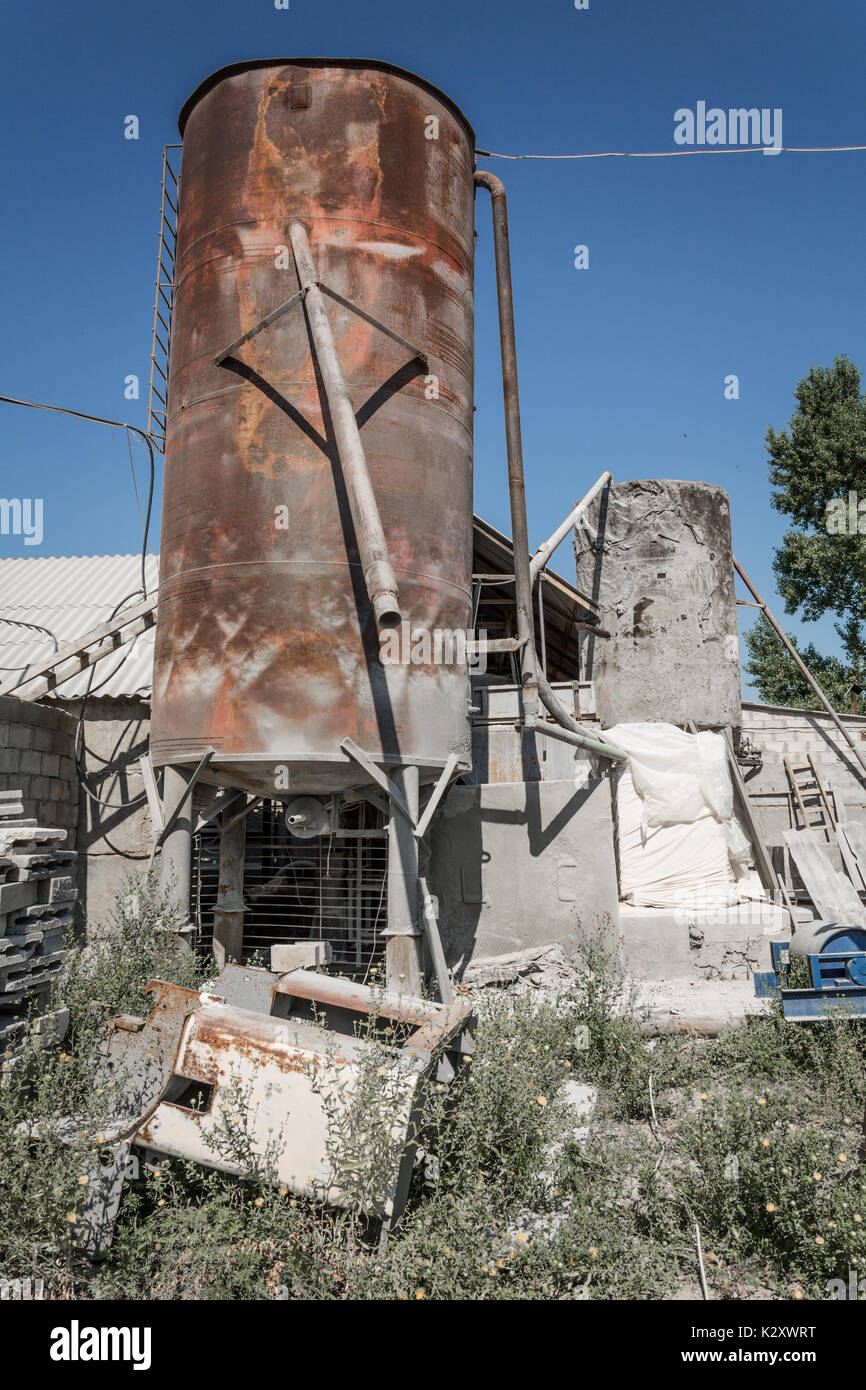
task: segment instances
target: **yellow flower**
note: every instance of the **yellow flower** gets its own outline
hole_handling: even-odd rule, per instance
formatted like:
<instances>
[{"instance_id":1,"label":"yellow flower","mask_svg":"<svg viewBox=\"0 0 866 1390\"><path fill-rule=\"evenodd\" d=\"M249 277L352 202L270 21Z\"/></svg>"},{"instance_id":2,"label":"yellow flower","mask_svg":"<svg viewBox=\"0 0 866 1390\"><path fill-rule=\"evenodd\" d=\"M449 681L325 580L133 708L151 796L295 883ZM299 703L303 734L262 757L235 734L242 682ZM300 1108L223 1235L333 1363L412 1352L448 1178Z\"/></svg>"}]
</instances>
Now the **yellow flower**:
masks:
<instances>
[{"instance_id":1,"label":"yellow flower","mask_svg":"<svg viewBox=\"0 0 866 1390\"><path fill-rule=\"evenodd\" d=\"M847 1161L847 1154L839 1152L838 1157L839 1161L843 1163Z\"/></svg>"},{"instance_id":2,"label":"yellow flower","mask_svg":"<svg viewBox=\"0 0 866 1390\"><path fill-rule=\"evenodd\" d=\"M69 1223L74 1223L78 1218L77 1213L73 1212L69 1212L66 1214L66 1218Z\"/></svg>"},{"instance_id":3,"label":"yellow flower","mask_svg":"<svg viewBox=\"0 0 866 1390\"><path fill-rule=\"evenodd\" d=\"M765 1106L767 1102L766 1103L766 1099L762 1097L758 1099L758 1102L757 1102L759 1106Z\"/></svg>"},{"instance_id":4,"label":"yellow flower","mask_svg":"<svg viewBox=\"0 0 866 1390\"><path fill-rule=\"evenodd\" d=\"M516 1237L517 1241L522 1244L527 1242L527 1237L525 1233L519 1232Z\"/></svg>"},{"instance_id":5,"label":"yellow flower","mask_svg":"<svg viewBox=\"0 0 866 1390\"><path fill-rule=\"evenodd\" d=\"M594 1259L598 1257L598 1251L597 1247L590 1247L589 1253L591 1258Z\"/></svg>"},{"instance_id":6,"label":"yellow flower","mask_svg":"<svg viewBox=\"0 0 866 1390\"><path fill-rule=\"evenodd\" d=\"M819 1236L816 1239L815 1243L820 1246L824 1244L825 1242L823 1237Z\"/></svg>"},{"instance_id":7,"label":"yellow flower","mask_svg":"<svg viewBox=\"0 0 866 1390\"><path fill-rule=\"evenodd\" d=\"M854 1222L858 1223L862 1223L862 1216L859 1214L855 1214L853 1218Z\"/></svg>"},{"instance_id":8,"label":"yellow flower","mask_svg":"<svg viewBox=\"0 0 866 1390\"><path fill-rule=\"evenodd\" d=\"M424 1289L417 1289L415 1295L416 1299L423 1299L425 1295Z\"/></svg>"},{"instance_id":9,"label":"yellow flower","mask_svg":"<svg viewBox=\"0 0 866 1390\"><path fill-rule=\"evenodd\" d=\"M264 1200L261 1196L255 1199L255 1204L258 1208L263 1204Z\"/></svg>"},{"instance_id":10,"label":"yellow flower","mask_svg":"<svg viewBox=\"0 0 866 1390\"><path fill-rule=\"evenodd\" d=\"M83 1174L78 1180L79 1185L86 1186L89 1182L89 1177Z\"/></svg>"},{"instance_id":11,"label":"yellow flower","mask_svg":"<svg viewBox=\"0 0 866 1390\"><path fill-rule=\"evenodd\" d=\"M775 1204L771 1202L766 1203L766 1211L771 1213L776 1210Z\"/></svg>"},{"instance_id":12,"label":"yellow flower","mask_svg":"<svg viewBox=\"0 0 866 1390\"><path fill-rule=\"evenodd\" d=\"M770 1146L770 1141L768 1137L764 1137L762 1140L762 1146L766 1148Z\"/></svg>"},{"instance_id":13,"label":"yellow flower","mask_svg":"<svg viewBox=\"0 0 866 1390\"><path fill-rule=\"evenodd\" d=\"M572 1065L571 1061L567 1060L565 1060L564 1064L565 1066L570 1068Z\"/></svg>"},{"instance_id":14,"label":"yellow flower","mask_svg":"<svg viewBox=\"0 0 866 1390\"><path fill-rule=\"evenodd\" d=\"M794 1289L793 1294L794 1299L798 1300L802 1300L804 1296L802 1289L798 1287Z\"/></svg>"},{"instance_id":15,"label":"yellow flower","mask_svg":"<svg viewBox=\"0 0 866 1390\"><path fill-rule=\"evenodd\" d=\"M280 1195L287 1195L289 1189L284 1186L279 1189Z\"/></svg>"},{"instance_id":16,"label":"yellow flower","mask_svg":"<svg viewBox=\"0 0 866 1390\"><path fill-rule=\"evenodd\" d=\"M542 1107L546 1106L547 1102L546 1098L540 1094L537 1098L537 1103Z\"/></svg>"},{"instance_id":17,"label":"yellow flower","mask_svg":"<svg viewBox=\"0 0 866 1390\"><path fill-rule=\"evenodd\" d=\"M165 1199L159 1199L158 1203L157 1201L157 1206L160 1207L164 1205L165 1205Z\"/></svg>"},{"instance_id":18,"label":"yellow flower","mask_svg":"<svg viewBox=\"0 0 866 1390\"><path fill-rule=\"evenodd\" d=\"M708 1094L706 1093L701 1093L700 1096L701 1101L706 1101L708 1098Z\"/></svg>"},{"instance_id":19,"label":"yellow flower","mask_svg":"<svg viewBox=\"0 0 866 1390\"><path fill-rule=\"evenodd\" d=\"M822 1175L819 1171L814 1171L812 1177L815 1182L820 1182L822 1179Z\"/></svg>"}]
</instances>

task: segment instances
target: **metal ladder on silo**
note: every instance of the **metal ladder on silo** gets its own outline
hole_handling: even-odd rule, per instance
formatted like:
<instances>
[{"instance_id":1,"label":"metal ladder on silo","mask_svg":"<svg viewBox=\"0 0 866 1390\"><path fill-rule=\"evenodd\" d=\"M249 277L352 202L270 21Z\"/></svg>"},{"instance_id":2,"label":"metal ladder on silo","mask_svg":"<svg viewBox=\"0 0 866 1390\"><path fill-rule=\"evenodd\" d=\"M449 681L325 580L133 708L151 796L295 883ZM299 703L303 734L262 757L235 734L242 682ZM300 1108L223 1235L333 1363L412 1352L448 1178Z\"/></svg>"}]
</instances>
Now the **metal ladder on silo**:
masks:
<instances>
[{"instance_id":1,"label":"metal ladder on silo","mask_svg":"<svg viewBox=\"0 0 866 1390\"><path fill-rule=\"evenodd\" d=\"M173 155L183 147L176 145L164 145L161 184L160 222L155 280L152 339L148 393L148 413L147 430L159 452L164 453L167 424L168 378L174 287L179 185L179 174L173 165Z\"/></svg>"}]
</instances>

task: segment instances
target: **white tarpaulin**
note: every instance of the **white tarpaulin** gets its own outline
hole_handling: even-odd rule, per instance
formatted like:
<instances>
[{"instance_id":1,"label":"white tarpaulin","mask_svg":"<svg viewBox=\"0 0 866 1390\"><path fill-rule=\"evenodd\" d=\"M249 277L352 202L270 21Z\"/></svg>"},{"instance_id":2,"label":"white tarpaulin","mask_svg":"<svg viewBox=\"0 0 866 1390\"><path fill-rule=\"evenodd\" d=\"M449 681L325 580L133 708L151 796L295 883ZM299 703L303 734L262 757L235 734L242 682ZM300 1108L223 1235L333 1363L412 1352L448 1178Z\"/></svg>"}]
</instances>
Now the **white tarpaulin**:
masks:
<instances>
[{"instance_id":1,"label":"white tarpaulin","mask_svg":"<svg viewBox=\"0 0 866 1390\"><path fill-rule=\"evenodd\" d=\"M733 794L723 736L704 732L694 735L666 723L620 724L604 733L630 754L629 764L616 770L614 789L621 899L640 906L680 907L689 901L723 907L755 893L755 883L742 881L750 847L733 815Z\"/></svg>"}]
</instances>

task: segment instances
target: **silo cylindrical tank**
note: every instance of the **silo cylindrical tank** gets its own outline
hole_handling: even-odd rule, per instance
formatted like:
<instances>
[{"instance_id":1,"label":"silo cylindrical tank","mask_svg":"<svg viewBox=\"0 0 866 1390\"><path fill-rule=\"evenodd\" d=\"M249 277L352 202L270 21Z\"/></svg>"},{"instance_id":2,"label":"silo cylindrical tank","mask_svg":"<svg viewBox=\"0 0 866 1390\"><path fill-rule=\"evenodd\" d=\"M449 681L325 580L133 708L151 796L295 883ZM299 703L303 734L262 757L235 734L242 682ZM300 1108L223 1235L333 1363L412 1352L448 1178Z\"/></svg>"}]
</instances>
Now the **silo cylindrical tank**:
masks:
<instances>
[{"instance_id":1,"label":"silo cylindrical tank","mask_svg":"<svg viewBox=\"0 0 866 1390\"><path fill-rule=\"evenodd\" d=\"M386 63L335 59L277 59L239 64L214 74L188 100L179 118L183 142L172 328L151 751L154 764L192 765L214 748L207 779L258 793L330 791L365 779L339 749L347 736L384 766L416 765L429 781L454 751L468 759L468 675L459 638L469 625L472 535L474 134L455 104L429 84ZM342 470L303 305L297 305L247 341L221 366L214 359L299 289L289 230L297 220L306 232L319 281L426 355L426 362L338 300L328 298L328 316L358 424L400 598L403 626L390 636L385 656L366 590Z\"/></svg>"},{"instance_id":2,"label":"silo cylindrical tank","mask_svg":"<svg viewBox=\"0 0 866 1390\"><path fill-rule=\"evenodd\" d=\"M644 721L722 727L741 724L739 652L729 498L724 488L698 481L650 479L619 482L600 494L587 517L595 540L579 528L575 539L577 587L599 605L600 623L611 637L584 638L583 676L594 683L596 708L603 725Z\"/></svg>"}]
</instances>

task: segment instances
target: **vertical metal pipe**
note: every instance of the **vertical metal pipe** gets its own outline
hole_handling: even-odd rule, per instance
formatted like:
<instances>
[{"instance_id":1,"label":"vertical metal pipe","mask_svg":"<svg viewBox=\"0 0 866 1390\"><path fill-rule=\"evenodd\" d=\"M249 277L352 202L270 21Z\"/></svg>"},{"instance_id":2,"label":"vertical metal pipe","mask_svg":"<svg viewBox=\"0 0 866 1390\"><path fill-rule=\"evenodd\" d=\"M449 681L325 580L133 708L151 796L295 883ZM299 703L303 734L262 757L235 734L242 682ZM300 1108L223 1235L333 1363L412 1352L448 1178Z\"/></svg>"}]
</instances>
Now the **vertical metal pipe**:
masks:
<instances>
[{"instance_id":1,"label":"vertical metal pipe","mask_svg":"<svg viewBox=\"0 0 866 1390\"><path fill-rule=\"evenodd\" d=\"M413 830L419 814L419 770L417 766L406 766L392 770L389 775L411 814L413 823L392 803L388 829L387 908L386 980L389 987L403 993L420 994L422 982L422 929L419 922L419 843Z\"/></svg>"},{"instance_id":2,"label":"vertical metal pipe","mask_svg":"<svg viewBox=\"0 0 866 1390\"><path fill-rule=\"evenodd\" d=\"M522 443L507 212L506 191L500 179L488 171L476 171L475 183L489 192L491 198L498 302L508 474L515 577L517 633L523 644L520 650L524 714L530 718L536 717L539 705L536 679L537 663L535 647Z\"/></svg>"},{"instance_id":3,"label":"vertical metal pipe","mask_svg":"<svg viewBox=\"0 0 866 1390\"><path fill-rule=\"evenodd\" d=\"M353 406L343 373L330 325L305 229L299 222L292 222L289 233L301 287L306 292L305 307L331 416L367 589L379 627L385 629L398 626L401 621L398 586L391 563Z\"/></svg>"},{"instance_id":4,"label":"vertical metal pipe","mask_svg":"<svg viewBox=\"0 0 866 1390\"><path fill-rule=\"evenodd\" d=\"M192 807L192 796L161 847L159 885L161 897L173 903L185 917L189 916L191 884ZM190 772L180 767L166 766L164 773L163 796L163 809L166 822L174 812L187 788Z\"/></svg>"},{"instance_id":5,"label":"vertical metal pipe","mask_svg":"<svg viewBox=\"0 0 866 1390\"><path fill-rule=\"evenodd\" d=\"M218 894L214 911L213 944L214 955L220 968L228 962L242 960L244 913L243 889L246 829L246 818L242 817L223 824L221 816Z\"/></svg>"},{"instance_id":6,"label":"vertical metal pipe","mask_svg":"<svg viewBox=\"0 0 866 1390\"><path fill-rule=\"evenodd\" d=\"M523 641L520 651L523 715L525 726L535 732L546 733L547 729L538 719L541 702L569 737L562 740L600 749L608 756L627 757L620 749L613 755L599 741L590 739L556 698L539 666L535 643L531 566L527 524L510 260L506 192L501 180L487 171L476 171L475 184L487 189L491 196L497 287L514 563L516 599L517 635ZM562 734L555 732L549 736L562 738Z\"/></svg>"}]
</instances>

